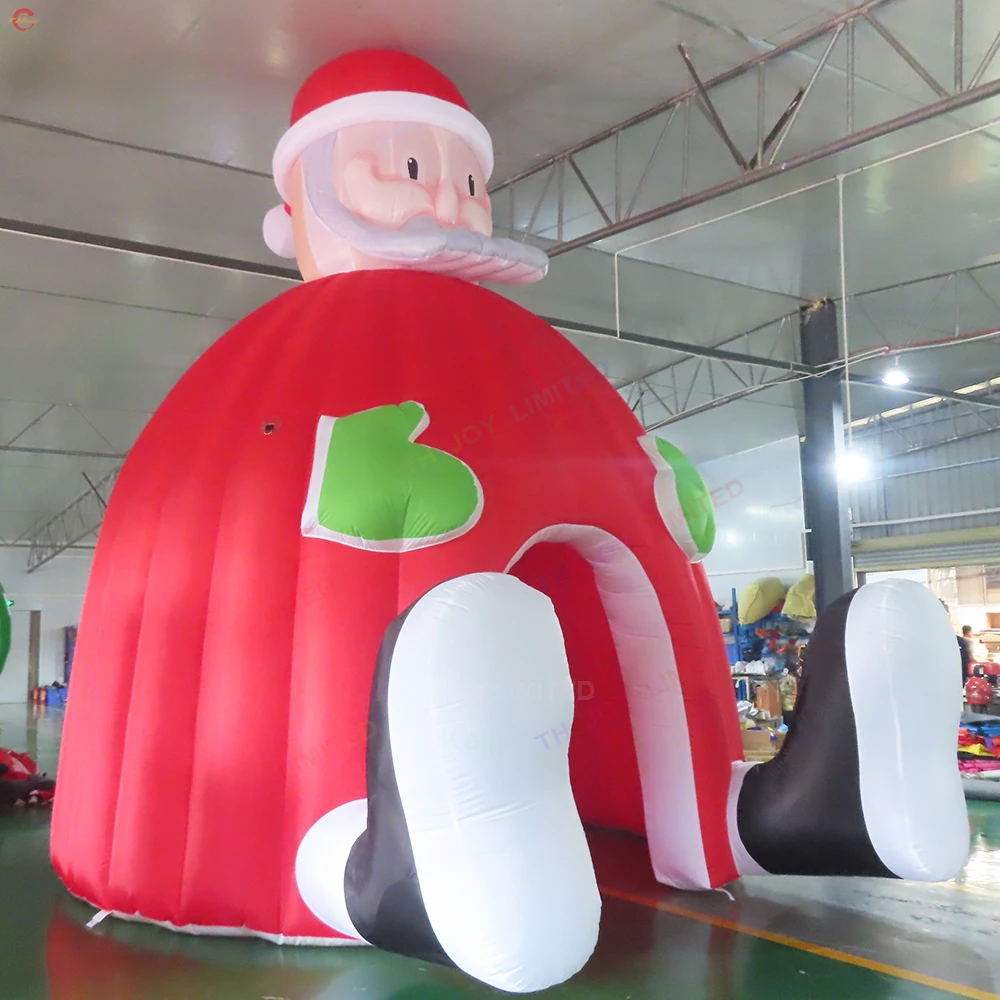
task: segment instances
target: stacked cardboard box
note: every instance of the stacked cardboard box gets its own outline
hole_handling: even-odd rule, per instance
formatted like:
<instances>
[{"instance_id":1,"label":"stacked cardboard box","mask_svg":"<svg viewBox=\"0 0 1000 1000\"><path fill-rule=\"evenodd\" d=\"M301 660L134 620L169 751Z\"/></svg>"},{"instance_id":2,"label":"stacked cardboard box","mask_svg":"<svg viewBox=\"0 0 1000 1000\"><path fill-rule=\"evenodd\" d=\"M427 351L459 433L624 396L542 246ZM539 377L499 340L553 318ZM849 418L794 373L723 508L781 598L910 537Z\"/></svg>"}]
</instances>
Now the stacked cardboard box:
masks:
<instances>
[{"instance_id":1,"label":"stacked cardboard box","mask_svg":"<svg viewBox=\"0 0 1000 1000\"><path fill-rule=\"evenodd\" d=\"M745 759L752 762L764 762L773 758L782 747L786 734L769 728L757 729L742 730L742 740Z\"/></svg>"},{"instance_id":2,"label":"stacked cardboard box","mask_svg":"<svg viewBox=\"0 0 1000 1000\"><path fill-rule=\"evenodd\" d=\"M762 712L766 712L769 717L776 717L781 715L781 700L778 682L774 680L769 680L765 683L761 684L757 687L755 698L755 707Z\"/></svg>"}]
</instances>

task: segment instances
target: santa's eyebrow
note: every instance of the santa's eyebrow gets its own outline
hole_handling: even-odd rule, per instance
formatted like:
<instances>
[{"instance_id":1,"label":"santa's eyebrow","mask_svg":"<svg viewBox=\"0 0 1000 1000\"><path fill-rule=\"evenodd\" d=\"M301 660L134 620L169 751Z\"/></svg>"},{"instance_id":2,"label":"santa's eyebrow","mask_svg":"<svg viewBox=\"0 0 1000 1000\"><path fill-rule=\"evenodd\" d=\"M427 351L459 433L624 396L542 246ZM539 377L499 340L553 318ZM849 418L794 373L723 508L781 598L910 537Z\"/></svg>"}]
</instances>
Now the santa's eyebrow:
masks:
<instances>
[{"instance_id":1,"label":"santa's eyebrow","mask_svg":"<svg viewBox=\"0 0 1000 1000\"><path fill-rule=\"evenodd\" d=\"M372 178L382 184L394 184L405 185L410 192L416 190L409 178L404 178L399 172L389 176L383 175L377 164L373 170L370 158L363 156L359 156L351 159L345 166L345 178L347 167L356 161L362 161L370 170ZM430 200L431 196L429 191L420 182L419 191Z\"/></svg>"}]
</instances>

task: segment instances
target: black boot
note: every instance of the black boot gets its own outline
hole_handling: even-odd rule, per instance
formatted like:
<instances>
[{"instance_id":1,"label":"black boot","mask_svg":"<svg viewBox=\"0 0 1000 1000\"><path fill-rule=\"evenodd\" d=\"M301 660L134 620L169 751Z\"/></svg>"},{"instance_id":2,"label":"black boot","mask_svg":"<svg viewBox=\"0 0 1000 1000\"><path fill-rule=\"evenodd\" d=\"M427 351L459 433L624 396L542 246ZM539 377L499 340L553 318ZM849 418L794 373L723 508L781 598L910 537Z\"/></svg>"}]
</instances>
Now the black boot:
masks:
<instances>
[{"instance_id":1,"label":"black boot","mask_svg":"<svg viewBox=\"0 0 1000 1000\"><path fill-rule=\"evenodd\" d=\"M395 775L389 739L388 690L390 667L397 639L411 607L392 622L385 632L378 657L370 707L367 752L368 812L367 828L355 843L350 853L344 876L347 908L354 926L365 941L383 949L443 965L453 965L437 938L426 912Z\"/></svg>"},{"instance_id":2,"label":"black boot","mask_svg":"<svg viewBox=\"0 0 1000 1000\"><path fill-rule=\"evenodd\" d=\"M810 642L794 719L782 750L772 761L747 769L738 792L734 852L741 847L765 874L887 876L936 882L956 877L967 859L969 842L967 814L955 754L961 703L953 678L958 652L946 613L928 588L909 581L891 580L869 585L844 595L823 611Z\"/></svg>"},{"instance_id":3,"label":"black boot","mask_svg":"<svg viewBox=\"0 0 1000 1000\"><path fill-rule=\"evenodd\" d=\"M403 955L454 966L496 988L515 993L536 991L564 981L584 966L597 942L601 904L589 849L571 789L567 754L575 698L561 630L551 600L510 575L480 572L451 580L432 589L389 626L382 642L371 695L367 757L367 799L343 804L317 820L298 847L295 878L302 898L317 917L341 933Z\"/></svg>"}]
</instances>

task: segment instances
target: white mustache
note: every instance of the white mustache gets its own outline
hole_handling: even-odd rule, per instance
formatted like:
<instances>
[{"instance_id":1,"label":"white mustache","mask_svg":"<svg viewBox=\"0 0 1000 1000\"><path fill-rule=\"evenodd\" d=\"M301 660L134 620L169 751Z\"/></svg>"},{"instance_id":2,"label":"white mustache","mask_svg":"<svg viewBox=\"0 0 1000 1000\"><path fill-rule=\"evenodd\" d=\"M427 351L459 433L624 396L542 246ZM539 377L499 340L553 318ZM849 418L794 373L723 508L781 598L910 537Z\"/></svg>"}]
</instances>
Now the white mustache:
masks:
<instances>
[{"instance_id":1,"label":"white mustache","mask_svg":"<svg viewBox=\"0 0 1000 1000\"><path fill-rule=\"evenodd\" d=\"M518 284L540 280L547 273L548 257L541 249L509 239L486 236L464 227L445 227L432 218L420 216L410 220L397 230L389 230L361 218L346 208L336 193L330 174L336 134L317 141L305 150L301 157L306 198L319 223L330 232L366 255L412 268L457 276L471 280L488 280L501 283Z\"/></svg>"}]
</instances>

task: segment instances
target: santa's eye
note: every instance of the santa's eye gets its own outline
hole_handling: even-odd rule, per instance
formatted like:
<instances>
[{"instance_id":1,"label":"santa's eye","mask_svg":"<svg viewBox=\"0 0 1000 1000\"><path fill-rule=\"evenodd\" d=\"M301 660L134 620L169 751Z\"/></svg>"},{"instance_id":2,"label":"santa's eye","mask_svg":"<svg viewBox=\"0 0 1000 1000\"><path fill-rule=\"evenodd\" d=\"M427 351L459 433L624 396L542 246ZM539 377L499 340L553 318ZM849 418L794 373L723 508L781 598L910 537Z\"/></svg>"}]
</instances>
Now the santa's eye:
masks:
<instances>
[{"instance_id":1,"label":"santa's eye","mask_svg":"<svg viewBox=\"0 0 1000 1000\"><path fill-rule=\"evenodd\" d=\"M414 180L418 179L419 168L416 159L411 157L407 162L407 166L409 177Z\"/></svg>"},{"instance_id":2,"label":"santa's eye","mask_svg":"<svg viewBox=\"0 0 1000 1000\"><path fill-rule=\"evenodd\" d=\"M475 197L475 181L473 176L469 174L468 180L470 196Z\"/></svg>"}]
</instances>

